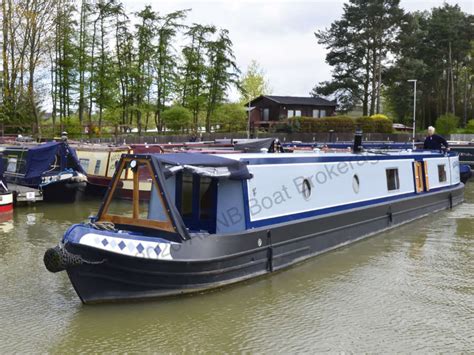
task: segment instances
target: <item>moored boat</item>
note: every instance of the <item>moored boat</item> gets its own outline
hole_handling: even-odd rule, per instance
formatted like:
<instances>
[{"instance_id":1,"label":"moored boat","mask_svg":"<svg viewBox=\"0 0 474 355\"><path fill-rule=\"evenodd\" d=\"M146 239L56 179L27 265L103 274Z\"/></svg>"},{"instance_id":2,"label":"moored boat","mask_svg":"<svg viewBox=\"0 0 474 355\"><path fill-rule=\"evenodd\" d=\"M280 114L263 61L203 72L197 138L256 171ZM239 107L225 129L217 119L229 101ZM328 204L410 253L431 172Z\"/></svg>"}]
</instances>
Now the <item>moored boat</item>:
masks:
<instances>
[{"instance_id":1,"label":"moored boat","mask_svg":"<svg viewBox=\"0 0 474 355\"><path fill-rule=\"evenodd\" d=\"M474 142L465 142L449 141L449 143L451 150L458 153L459 155L459 159L461 164L465 164L471 166L469 167L474 168Z\"/></svg>"},{"instance_id":2,"label":"moored boat","mask_svg":"<svg viewBox=\"0 0 474 355\"><path fill-rule=\"evenodd\" d=\"M69 147L65 141L57 142L53 141L42 144L12 146L4 148L2 153L4 162L6 166L4 177L7 182L18 185L41 190L43 201L74 201L79 188L84 187L87 179L73 148Z\"/></svg>"},{"instance_id":3,"label":"moored boat","mask_svg":"<svg viewBox=\"0 0 474 355\"><path fill-rule=\"evenodd\" d=\"M4 174L4 168L3 159L0 159L0 222L10 219L13 211L13 194L8 188L7 183L4 179L3 172Z\"/></svg>"},{"instance_id":4,"label":"moored boat","mask_svg":"<svg viewBox=\"0 0 474 355\"><path fill-rule=\"evenodd\" d=\"M68 229L57 247L47 250L44 259L46 267L53 272L65 270L83 303L150 298L200 291L233 283L282 269L300 261L440 210L453 207L463 201L464 186L460 181L458 155L432 152L391 151L384 153L376 153L230 154L211 155L201 154L128 154L122 156L109 189L97 215L88 223L75 225ZM128 170L132 174L133 186L132 201L116 200L117 191ZM148 203L140 200L140 176L146 176L150 181Z\"/></svg>"},{"instance_id":5,"label":"moored boat","mask_svg":"<svg viewBox=\"0 0 474 355\"><path fill-rule=\"evenodd\" d=\"M466 184L468 180L472 178L472 170L469 165L465 164L460 164L460 178L462 183Z\"/></svg>"}]
</instances>

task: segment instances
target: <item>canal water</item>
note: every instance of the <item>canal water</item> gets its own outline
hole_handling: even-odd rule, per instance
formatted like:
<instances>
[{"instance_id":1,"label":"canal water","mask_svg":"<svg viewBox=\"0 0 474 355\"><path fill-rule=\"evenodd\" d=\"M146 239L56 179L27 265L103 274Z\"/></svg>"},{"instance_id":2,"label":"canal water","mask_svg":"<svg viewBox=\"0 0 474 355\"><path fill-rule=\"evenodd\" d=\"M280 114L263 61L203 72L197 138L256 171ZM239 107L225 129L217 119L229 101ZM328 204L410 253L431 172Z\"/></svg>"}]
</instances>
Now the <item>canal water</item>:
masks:
<instances>
[{"instance_id":1,"label":"canal water","mask_svg":"<svg viewBox=\"0 0 474 355\"><path fill-rule=\"evenodd\" d=\"M396 229L315 258L282 272L211 292L150 302L83 306L71 286L65 273L51 274L43 267L42 258L46 248L55 245L66 228L73 223L84 220L98 208L98 200L85 200L69 205L40 204L30 207L16 209L13 222L0 224L0 353L137 352L180 353L246 352L271 353L316 352L474 352L474 185L470 184L466 192L466 203L450 211L440 212Z\"/></svg>"}]
</instances>

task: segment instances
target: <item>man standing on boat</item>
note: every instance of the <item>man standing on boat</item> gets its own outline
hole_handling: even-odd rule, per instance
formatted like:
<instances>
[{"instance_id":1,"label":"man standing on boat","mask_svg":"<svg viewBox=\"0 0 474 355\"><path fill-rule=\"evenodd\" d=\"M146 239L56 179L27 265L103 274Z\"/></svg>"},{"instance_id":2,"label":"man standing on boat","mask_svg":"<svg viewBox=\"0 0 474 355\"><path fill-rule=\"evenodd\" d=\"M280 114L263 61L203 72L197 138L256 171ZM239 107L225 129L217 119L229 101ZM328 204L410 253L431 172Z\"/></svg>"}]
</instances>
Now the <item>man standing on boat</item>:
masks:
<instances>
[{"instance_id":1,"label":"man standing on boat","mask_svg":"<svg viewBox=\"0 0 474 355\"><path fill-rule=\"evenodd\" d=\"M428 135L425 140L423 148L427 150L441 150L443 145L445 147L447 151L449 151L449 147L447 142L442 136L435 134L435 129L433 126L429 126L427 132L428 130Z\"/></svg>"}]
</instances>

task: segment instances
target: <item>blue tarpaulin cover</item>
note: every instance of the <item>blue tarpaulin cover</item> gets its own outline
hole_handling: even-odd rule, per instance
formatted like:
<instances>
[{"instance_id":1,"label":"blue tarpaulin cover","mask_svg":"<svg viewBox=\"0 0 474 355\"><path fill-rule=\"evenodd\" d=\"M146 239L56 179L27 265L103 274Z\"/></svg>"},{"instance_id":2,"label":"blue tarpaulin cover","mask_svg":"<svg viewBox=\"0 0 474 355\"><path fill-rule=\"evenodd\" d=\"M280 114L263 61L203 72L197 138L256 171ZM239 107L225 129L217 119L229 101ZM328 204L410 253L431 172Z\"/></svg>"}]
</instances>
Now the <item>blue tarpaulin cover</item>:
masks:
<instances>
[{"instance_id":1,"label":"blue tarpaulin cover","mask_svg":"<svg viewBox=\"0 0 474 355\"><path fill-rule=\"evenodd\" d=\"M0 182L4 185L0 184L0 192L6 192L5 188L7 188L7 183L3 176L4 170L4 162L3 157L2 159L0 155Z\"/></svg>"},{"instance_id":2,"label":"blue tarpaulin cover","mask_svg":"<svg viewBox=\"0 0 474 355\"><path fill-rule=\"evenodd\" d=\"M85 174L77 158L75 151L66 144L62 142L50 142L30 148L28 151L26 159L26 168L25 179L33 179L41 177L43 173L51 169L51 165L55 162L56 155L60 156L60 161L57 161L63 171L68 167ZM68 156L70 156L70 163L74 166L67 166Z\"/></svg>"}]
</instances>

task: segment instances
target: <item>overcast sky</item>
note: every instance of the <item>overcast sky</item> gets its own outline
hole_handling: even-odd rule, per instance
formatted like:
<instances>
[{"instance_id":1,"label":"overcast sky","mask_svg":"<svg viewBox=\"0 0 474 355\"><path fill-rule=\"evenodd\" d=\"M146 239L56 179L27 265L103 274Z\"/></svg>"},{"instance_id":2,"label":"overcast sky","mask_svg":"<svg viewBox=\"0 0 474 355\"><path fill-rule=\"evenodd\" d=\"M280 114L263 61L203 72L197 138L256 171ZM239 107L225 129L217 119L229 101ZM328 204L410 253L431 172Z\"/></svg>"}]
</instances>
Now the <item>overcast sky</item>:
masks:
<instances>
[{"instance_id":1,"label":"overcast sky","mask_svg":"<svg viewBox=\"0 0 474 355\"><path fill-rule=\"evenodd\" d=\"M137 11L150 3L156 12L165 13L181 9L192 9L188 16L187 23L212 24L229 30L239 68L244 72L249 62L253 59L257 60L264 70L272 88L272 93L276 95L284 95L307 96L315 84L321 81L330 79L330 68L325 62L325 49L316 43L314 32L327 27L342 15L342 0L314 0L310 1L256 0L250 1L228 0L197 1L175 0L124 0L126 9L131 12ZM408 11L429 9L443 4L442 0L401 0L401 6ZM464 12L474 13L474 0L463 0L455 1L447 0L449 4L459 4ZM229 93L231 101L238 98L237 93L233 91Z\"/></svg>"}]
</instances>

